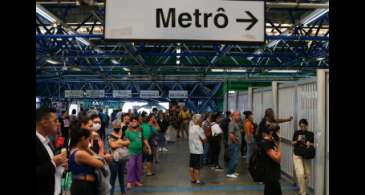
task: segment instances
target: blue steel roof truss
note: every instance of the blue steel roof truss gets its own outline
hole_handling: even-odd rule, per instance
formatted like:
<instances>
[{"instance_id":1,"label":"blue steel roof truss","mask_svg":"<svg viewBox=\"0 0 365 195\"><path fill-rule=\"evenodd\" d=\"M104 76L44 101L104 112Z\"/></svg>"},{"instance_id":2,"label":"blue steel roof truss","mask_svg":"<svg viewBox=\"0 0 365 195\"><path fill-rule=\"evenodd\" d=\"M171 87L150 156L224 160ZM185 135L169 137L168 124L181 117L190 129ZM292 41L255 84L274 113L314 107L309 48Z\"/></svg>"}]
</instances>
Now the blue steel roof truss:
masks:
<instances>
[{"instance_id":1,"label":"blue steel roof truss","mask_svg":"<svg viewBox=\"0 0 365 195\"><path fill-rule=\"evenodd\" d=\"M48 97L55 97L62 98L64 89L106 89L107 98L111 99L111 91L115 89L130 89L134 94L144 89L154 89L159 90L161 94L166 100L170 89L189 90L189 99L185 102L193 111L217 110L217 104L215 95L222 85L222 81L214 81L210 83L194 81L170 81L164 82L152 81L121 81L115 82L110 79L127 73L113 74L114 68L123 67L130 68L132 73L136 70L141 70L147 75L154 75L164 76L164 69L170 67L176 70L186 69L195 71L196 75L206 76L211 68L247 68L251 71L240 74L249 76L264 69L277 68L300 68L312 70L319 68L328 68L329 40L329 30L323 35L319 35L319 31L324 28L323 24L328 22L328 13L307 26L297 25L289 36L284 35L266 36L266 41L281 40L274 48L263 46L263 52L257 54L252 51L262 47L253 45L237 44L203 43L197 44L184 42L176 43L122 42L104 42L102 34L95 33L95 26L103 26L105 9L101 8L94 9L78 24L72 28L76 33L72 35L67 33L63 25L68 23L70 6L56 8L62 21L61 25L53 26L37 15L36 19L37 77L37 95ZM49 58L64 62L69 66L74 65L87 70L81 78L79 74L60 71L62 64L51 65L45 61ZM282 24L275 25L273 21L267 20L267 27L281 34ZM78 34L76 31L80 28L88 25L87 34ZM76 39L82 38L92 43L97 43L90 46L82 44ZM292 20L292 24L298 24L290 9L288 13ZM179 55L181 64L174 64ZM300 77L302 73L289 75ZM118 63L111 62L114 58ZM324 60L314 60L320 57ZM204 101L199 103L199 98ZM178 47L181 52L177 52Z\"/></svg>"}]
</instances>

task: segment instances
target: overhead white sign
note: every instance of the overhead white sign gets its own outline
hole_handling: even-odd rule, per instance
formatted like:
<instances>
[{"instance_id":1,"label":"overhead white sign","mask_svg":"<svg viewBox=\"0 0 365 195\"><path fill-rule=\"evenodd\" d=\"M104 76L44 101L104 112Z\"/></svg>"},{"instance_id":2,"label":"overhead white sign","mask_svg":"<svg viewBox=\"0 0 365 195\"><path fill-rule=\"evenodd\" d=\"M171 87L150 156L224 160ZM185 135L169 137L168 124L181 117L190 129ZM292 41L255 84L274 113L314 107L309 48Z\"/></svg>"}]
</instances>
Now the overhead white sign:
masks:
<instances>
[{"instance_id":1,"label":"overhead white sign","mask_svg":"<svg viewBox=\"0 0 365 195\"><path fill-rule=\"evenodd\" d=\"M132 96L132 91L130 90L113 90L113 97L116 98L131 98Z\"/></svg>"},{"instance_id":2,"label":"overhead white sign","mask_svg":"<svg viewBox=\"0 0 365 195\"><path fill-rule=\"evenodd\" d=\"M250 42L264 42L265 26L264 16L265 10L265 2L259 0L249 1L227 0L106 0L105 27L105 39L144 40L189 40L212 41L227 41Z\"/></svg>"},{"instance_id":3,"label":"overhead white sign","mask_svg":"<svg viewBox=\"0 0 365 195\"><path fill-rule=\"evenodd\" d=\"M158 98L160 97L159 92L158 90L141 90L140 93L140 98Z\"/></svg>"},{"instance_id":4,"label":"overhead white sign","mask_svg":"<svg viewBox=\"0 0 365 195\"><path fill-rule=\"evenodd\" d=\"M183 99L188 98L188 91L184 90L170 90L169 93L169 98L174 99Z\"/></svg>"},{"instance_id":5,"label":"overhead white sign","mask_svg":"<svg viewBox=\"0 0 365 195\"><path fill-rule=\"evenodd\" d=\"M83 97L84 93L84 91L80 90L65 90L64 92L65 98L79 98Z\"/></svg>"},{"instance_id":6,"label":"overhead white sign","mask_svg":"<svg viewBox=\"0 0 365 195\"><path fill-rule=\"evenodd\" d=\"M86 90L86 96L88 97L97 98L101 98L105 97L105 90Z\"/></svg>"}]
</instances>

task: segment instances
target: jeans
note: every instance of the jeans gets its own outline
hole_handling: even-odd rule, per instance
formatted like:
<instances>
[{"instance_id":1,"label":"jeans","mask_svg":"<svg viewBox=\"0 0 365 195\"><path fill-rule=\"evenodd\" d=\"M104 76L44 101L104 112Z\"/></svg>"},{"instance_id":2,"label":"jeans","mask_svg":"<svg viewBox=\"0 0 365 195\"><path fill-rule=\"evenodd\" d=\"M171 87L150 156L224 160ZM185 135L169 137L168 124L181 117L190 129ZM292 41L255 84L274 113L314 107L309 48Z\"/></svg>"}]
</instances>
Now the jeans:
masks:
<instances>
[{"instance_id":1,"label":"jeans","mask_svg":"<svg viewBox=\"0 0 365 195\"><path fill-rule=\"evenodd\" d=\"M158 135L158 145L161 149L162 148L166 146L166 143L165 132L159 132Z\"/></svg>"},{"instance_id":2,"label":"jeans","mask_svg":"<svg viewBox=\"0 0 365 195\"><path fill-rule=\"evenodd\" d=\"M255 144L253 136L252 139L251 137L252 141L250 144L248 141L247 136L245 136L245 140L247 144L246 160L247 165L248 164L253 153L255 148Z\"/></svg>"},{"instance_id":3,"label":"jeans","mask_svg":"<svg viewBox=\"0 0 365 195\"><path fill-rule=\"evenodd\" d=\"M119 186L120 185L121 192L125 192L124 177L124 172L126 164L126 162L125 161L119 162L117 162L113 160L110 165L111 176L110 179L110 183L112 187L111 190L111 195L115 194L114 193L115 186L115 182L118 175Z\"/></svg>"},{"instance_id":4,"label":"jeans","mask_svg":"<svg viewBox=\"0 0 365 195\"><path fill-rule=\"evenodd\" d=\"M231 174L235 173L237 167L239 162L240 156L240 148L241 146L242 145L233 143L229 145L229 155L230 159L228 165L228 170L227 174Z\"/></svg>"},{"instance_id":5,"label":"jeans","mask_svg":"<svg viewBox=\"0 0 365 195\"><path fill-rule=\"evenodd\" d=\"M204 143L203 146L203 151L204 151L203 155L203 159L204 163L208 163L209 157L209 143Z\"/></svg>"}]
</instances>

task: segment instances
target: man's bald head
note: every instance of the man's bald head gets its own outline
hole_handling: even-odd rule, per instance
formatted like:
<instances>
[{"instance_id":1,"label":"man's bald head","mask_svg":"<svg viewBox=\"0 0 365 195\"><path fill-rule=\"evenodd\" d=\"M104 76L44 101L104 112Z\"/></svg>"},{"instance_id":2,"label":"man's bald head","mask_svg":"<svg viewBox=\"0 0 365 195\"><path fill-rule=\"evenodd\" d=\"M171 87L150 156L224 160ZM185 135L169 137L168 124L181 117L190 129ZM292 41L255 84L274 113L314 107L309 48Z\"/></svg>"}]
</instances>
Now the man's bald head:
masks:
<instances>
[{"instance_id":1,"label":"man's bald head","mask_svg":"<svg viewBox=\"0 0 365 195\"><path fill-rule=\"evenodd\" d=\"M232 118L237 122L241 120L241 117L240 112L233 112L232 114Z\"/></svg>"}]
</instances>

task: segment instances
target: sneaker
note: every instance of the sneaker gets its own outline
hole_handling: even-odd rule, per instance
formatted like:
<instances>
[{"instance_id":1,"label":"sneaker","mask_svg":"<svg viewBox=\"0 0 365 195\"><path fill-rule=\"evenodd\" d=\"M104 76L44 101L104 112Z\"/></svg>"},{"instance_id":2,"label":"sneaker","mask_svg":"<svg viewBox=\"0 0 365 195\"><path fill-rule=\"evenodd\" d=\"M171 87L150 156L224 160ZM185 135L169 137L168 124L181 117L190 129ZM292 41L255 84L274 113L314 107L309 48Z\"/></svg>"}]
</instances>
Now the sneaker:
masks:
<instances>
[{"instance_id":1,"label":"sneaker","mask_svg":"<svg viewBox=\"0 0 365 195\"><path fill-rule=\"evenodd\" d=\"M165 148L162 148L163 153L164 152L168 152L168 149L164 147Z\"/></svg>"},{"instance_id":2,"label":"sneaker","mask_svg":"<svg viewBox=\"0 0 365 195\"><path fill-rule=\"evenodd\" d=\"M234 175L238 177L239 175L239 173L235 172Z\"/></svg>"},{"instance_id":3,"label":"sneaker","mask_svg":"<svg viewBox=\"0 0 365 195\"><path fill-rule=\"evenodd\" d=\"M223 171L225 169L221 168L223 167L217 166L215 167L215 171Z\"/></svg>"},{"instance_id":4,"label":"sneaker","mask_svg":"<svg viewBox=\"0 0 365 195\"><path fill-rule=\"evenodd\" d=\"M159 148L158 151L161 152L164 150L161 148Z\"/></svg>"},{"instance_id":5,"label":"sneaker","mask_svg":"<svg viewBox=\"0 0 365 195\"><path fill-rule=\"evenodd\" d=\"M202 185L207 184L203 181L196 181L195 184L200 185Z\"/></svg>"},{"instance_id":6,"label":"sneaker","mask_svg":"<svg viewBox=\"0 0 365 195\"><path fill-rule=\"evenodd\" d=\"M236 178L238 177L234 174L227 174L226 177L232 178Z\"/></svg>"}]
</instances>

